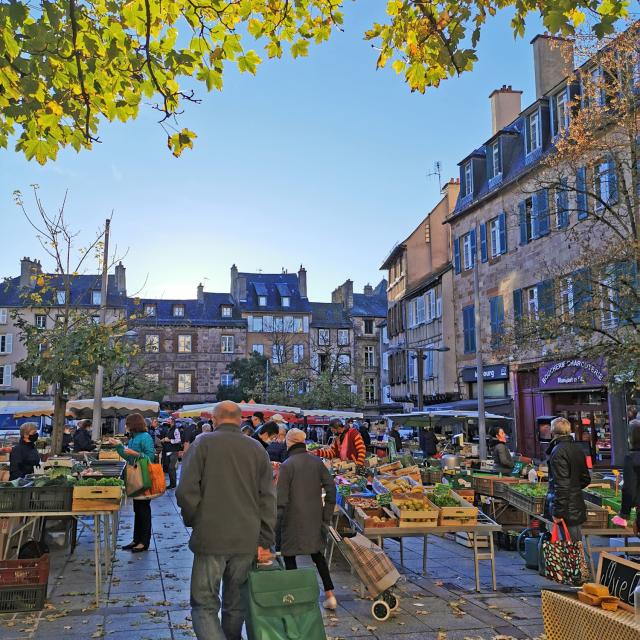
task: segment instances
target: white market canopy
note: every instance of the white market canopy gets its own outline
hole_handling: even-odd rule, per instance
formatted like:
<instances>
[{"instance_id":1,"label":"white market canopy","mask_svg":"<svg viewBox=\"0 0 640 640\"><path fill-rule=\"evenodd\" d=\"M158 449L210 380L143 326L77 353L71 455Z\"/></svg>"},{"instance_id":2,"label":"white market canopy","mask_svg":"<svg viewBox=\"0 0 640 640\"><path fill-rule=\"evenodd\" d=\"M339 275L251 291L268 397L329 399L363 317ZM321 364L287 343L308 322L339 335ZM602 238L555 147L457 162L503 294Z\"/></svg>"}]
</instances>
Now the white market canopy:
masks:
<instances>
[{"instance_id":1,"label":"white market canopy","mask_svg":"<svg viewBox=\"0 0 640 640\"><path fill-rule=\"evenodd\" d=\"M326 418L333 419L331 418L350 419L363 419L364 416L362 412L358 412L334 410L308 409L301 412L304 417L321 418Z\"/></svg>"},{"instance_id":2,"label":"white market canopy","mask_svg":"<svg viewBox=\"0 0 640 640\"><path fill-rule=\"evenodd\" d=\"M5 415L12 415L16 417L34 417L51 415L53 407L50 401L19 401L0 401L0 414Z\"/></svg>"},{"instance_id":3,"label":"white market canopy","mask_svg":"<svg viewBox=\"0 0 640 640\"><path fill-rule=\"evenodd\" d=\"M390 414L383 416L395 422L402 422L402 424L409 426L424 426L429 425L433 420L450 418L478 420L479 416L479 411L470 411L450 409L442 410L416 412L401 414ZM485 419L494 420L512 420L512 418L496 414L485 412Z\"/></svg>"},{"instance_id":4,"label":"white market canopy","mask_svg":"<svg viewBox=\"0 0 640 640\"><path fill-rule=\"evenodd\" d=\"M114 396L102 398L102 417L123 417L131 413L136 412L148 417L158 415L159 411L159 402ZM92 418L94 406L94 399L84 399L82 400L73 400L66 403L66 415L75 418ZM15 417L52 416L54 411L54 405L50 401L40 403L30 403L15 413ZM43 405L35 408L31 405Z\"/></svg>"},{"instance_id":5,"label":"white market canopy","mask_svg":"<svg viewBox=\"0 0 640 640\"><path fill-rule=\"evenodd\" d=\"M293 415L300 414L302 410L297 407L278 405L263 404L248 402L250 403L238 403L243 413L243 414L261 412L267 417L278 413L283 415L286 419L286 414ZM182 409L172 414L175 418L199 417L203 415L212 415L218 403L203 403L205 404L184 405Z\"/></svg>"}]
</instances>

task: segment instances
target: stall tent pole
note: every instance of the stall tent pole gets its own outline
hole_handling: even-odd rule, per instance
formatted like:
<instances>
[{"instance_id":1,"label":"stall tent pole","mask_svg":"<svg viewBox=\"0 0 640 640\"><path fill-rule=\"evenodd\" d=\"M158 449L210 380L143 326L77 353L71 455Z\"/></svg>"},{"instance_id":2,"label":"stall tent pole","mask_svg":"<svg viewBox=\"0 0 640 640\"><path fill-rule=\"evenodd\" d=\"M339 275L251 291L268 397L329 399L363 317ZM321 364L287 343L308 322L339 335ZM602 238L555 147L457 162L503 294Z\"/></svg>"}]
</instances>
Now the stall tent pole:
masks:
<instances>
[{"instance_id":1,"label":"stall tent pole","mask_svg":"<svg viewBox=\"0 0 640 640\"><path fill-rule=\"evenodd\" d=\"M478 411L479 460L486 460L487 456L486 437L485 402L484 393L484 383L482 349L482 315L480 310L479 257L477 253L476 247L473 247L474 273L474 301L475 323L476 368ZM479 237L478 233L475 237Z\"/></svg>"}]
</instances>

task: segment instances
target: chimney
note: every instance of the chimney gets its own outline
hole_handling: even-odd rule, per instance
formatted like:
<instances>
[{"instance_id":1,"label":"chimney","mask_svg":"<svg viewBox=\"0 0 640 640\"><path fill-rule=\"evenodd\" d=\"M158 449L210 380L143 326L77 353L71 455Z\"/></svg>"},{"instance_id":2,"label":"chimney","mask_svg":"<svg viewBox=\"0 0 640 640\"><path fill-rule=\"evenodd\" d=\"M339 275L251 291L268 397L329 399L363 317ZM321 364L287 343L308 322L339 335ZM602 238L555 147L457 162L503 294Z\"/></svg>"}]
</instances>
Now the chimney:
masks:
<instances>
[{"instance_id":1,"label":"chimney","mask_svg":"<svg viewBox=\"0 0 640 640\"><path fill-rule=\"evenodd\" d=\"M116 290L118 294L122 295L126 295L126 270L121 261L115 268L115 280Z\"/></svg>"},{"instance_id":2,"label":"chimney","mask_svg":"<svg viewBox=\"0 0 640 640\"><path fill-rule=\"evenodd\" d=\"M204 288L202 283L200 283L197 288L197 300L199 304L204 304Z\"/></svg>"},{"instance_id":3,"label":"chimney","mask_svg":"<svg viewBox=\"0 0 640 640\"><path fill-rule=\"evenodd\" d=\"M301 298L308 298L307 287L307 273L305 268L301 264L298 274L298 281L299 291Z\"/></svg>"},{"instance_id":4,"label":"chimney","mask_svg":"<svg viewBox=\"0 0 640 640\"><path fill-rule=\"evenodd\" d=\"M536 99L540 99L559 83L572 74L573 70L573 47L569 40L545 34L536 36L531 42L533 46L536 93Z\"/></svg>"},{"instance_id":5,"label":"chimney","mask_svg":"<svg viewBox=\"0 0 640 640\"><path fill-rule=\"evenodd\" d=\"M42 273L41 265L39 261L33 260L25 256L21 261L20 288L25 288L34 289L36 284L36 276Z\"/></svg>"},{"instance_id":6,"label":"chimney","mask_svg":"<svg viewBox=\"0 0 640 640\"><path fill-rule=\"evenodd\" d=\"M238 298L239 301L246 302L247 298L247 280L245 276L241 276L237 278Z\"/></svg>"},{"instance_id":7,"label":"chimney","mask_svg":"<svg viewBox=\"0 0 640 640\"><path fill-rule=\"evenodd\" d=\"M238 299L237 283L238 279L238 270L235 264L233 264L230 271L230 293L233 298Z\"/></svg>"},{"instance_id":8,"label":"chimney","mask_svg":"<svg viewBox=\"0 0 640 640\"><path fill-rule=\"evenodd\" d=\"M364 286L364 288L363 292L365 296L372 296L373 294L373 288L368 282L368 284Z\"/></svg>"},{"instance_id":9,"label":"chimney","mask_svg":"<svg viewBox=\"0 0 640 640\"><path fill-rule=\"evenodd\" d=\"M489 98L491 102L492 120L492 136L515 120L521 111L521 101L522 91L513 90L511 85L503 85L500 89L496 89L490 94Z\"/></svg>"},{"instance_id":10,"label":"chimney","mask_svg":"<svg viewBox=\"0 0 640 640\"><path fill-rule=\"evenodd\" d=\"M332 292L332 302L341 304L346 310L350 310L353 306L353 281L348 280Z\"/></svg>"}]
</instances>

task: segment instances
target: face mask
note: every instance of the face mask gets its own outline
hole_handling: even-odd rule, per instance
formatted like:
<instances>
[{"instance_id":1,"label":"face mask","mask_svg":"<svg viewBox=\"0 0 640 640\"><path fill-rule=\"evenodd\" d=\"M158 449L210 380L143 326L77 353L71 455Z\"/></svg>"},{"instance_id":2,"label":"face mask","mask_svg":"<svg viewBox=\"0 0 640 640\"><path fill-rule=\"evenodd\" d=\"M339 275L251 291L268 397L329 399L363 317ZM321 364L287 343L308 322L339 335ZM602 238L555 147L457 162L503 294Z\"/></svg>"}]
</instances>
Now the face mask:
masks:
<instances>
[{"instance_id":1,"label":"face mask","mask_svg":"<svg viewBox=\"0 0 640 640\"><path fill-rule=\"evenodd\" d=\"M31 443L35 443L38 439L39 438L39 434L37 433L33 433L29 435L28 438Z\"/></svg>"}]
</instances>

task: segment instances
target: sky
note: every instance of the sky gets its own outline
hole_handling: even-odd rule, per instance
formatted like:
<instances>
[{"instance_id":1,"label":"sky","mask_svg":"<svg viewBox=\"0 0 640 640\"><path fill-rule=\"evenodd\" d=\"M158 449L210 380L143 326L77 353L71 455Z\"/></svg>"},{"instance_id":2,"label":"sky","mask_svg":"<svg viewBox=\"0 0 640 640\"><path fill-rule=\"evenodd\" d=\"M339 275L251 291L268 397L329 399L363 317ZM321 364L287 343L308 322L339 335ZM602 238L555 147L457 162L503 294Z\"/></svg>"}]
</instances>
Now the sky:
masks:
<instances>
[{"instance_id":1,"label":"sky","mask_svg":"<svg viewBox=\"0 0 640 640\"><path fill-rule=\"evenodd\" d=\"M46 208L57 209L68 190L66 214L71 226L80 232L78 243L88 242L113 211L111 243L125 260L128 293L146 297L194 299L199 281L207 291L229 291L230 267L235 263L240 271L291 272L306 266L310 299L329 302L332 290L350 277L357 292L384 277L379 267L396 242L402 241L439 200L438 178L432 175L436 161L440 162L442 182L459 175L457 163L491 135L489 92L507 83L523 91L523 107L534 99L533 57L530 41L541 29L538 19L532 15L525 38L514 40L506 12L491 20L483 33L476 69L423 94L411 93L402 79L391 68L375 71L376 51L361 37L387 3L368 0L346 5L344 33L335 31L328 43L310 47L309 58L266 61L255 76L227 71L224 91L209 94L201 87L202 104L189 107L179 122L199 134L194 147L176 160L169 151L155 113L146 108L135 122L104 125L100 132L101 143L88 152L62 151L55 162L42 167L10 149L0 151L0 277L17 276L22 256L44 258L33 233L13 199L14 189L23 192L27 209L35 208L29 185L39 184L39 194Z\"/></svg>"}]
</instances>

